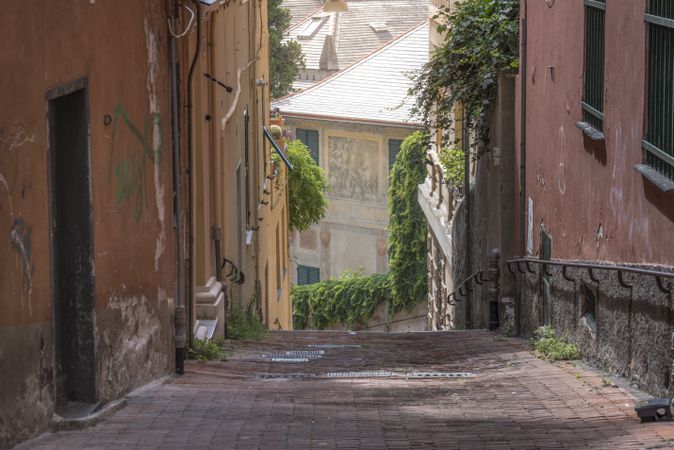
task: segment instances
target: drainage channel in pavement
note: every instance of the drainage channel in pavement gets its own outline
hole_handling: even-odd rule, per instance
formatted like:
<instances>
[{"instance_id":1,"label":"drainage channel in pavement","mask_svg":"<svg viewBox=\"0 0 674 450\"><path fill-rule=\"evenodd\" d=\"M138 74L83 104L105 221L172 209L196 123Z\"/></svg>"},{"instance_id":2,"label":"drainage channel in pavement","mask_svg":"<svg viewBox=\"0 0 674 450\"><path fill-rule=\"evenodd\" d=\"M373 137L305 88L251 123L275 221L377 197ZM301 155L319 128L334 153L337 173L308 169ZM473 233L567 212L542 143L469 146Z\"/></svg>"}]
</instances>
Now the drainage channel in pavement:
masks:
<instances>
[{"instance_id":1,"label":"drainage channel in pavement","mask_svg":"<svg viewBox=\"0 0 674 450\"><path fill-rule=\"evenodd\" d=\"M311 348L333 349L350 348L359 348L363 347L359 344L309 344L308 347Z\"/></svg>"},{"instance_id":2,"label":"drainage channel in pavement","mask_svg":"<svg viewBox=\"0 0 674 450\"><path fill-rule=\"evenodd\" d=\"M307 379L311 378L318 379L366 379L371 378L406 379L410 378L414 379L439 378L475 378L476 374L469 372L403 372L381 371L344 371L340 372L314 373L271 373L257 374L254 378L269 379Z\"/></svg>"},{"instance_id":3,"label":"drainage channel in pavement","mask_svg":"<svg viewBox=\"0 0 674 450\"><path fill-rule=\"evenodd\" d=\"M303 350L301 351L287 351L284 353L273 354L275 353L263 354L261 355L263 359L269 359L273 362L308 362L308 361L322 358L326 352L323 350L309 350L307 351Z\"/></svg>"}]
</instances>

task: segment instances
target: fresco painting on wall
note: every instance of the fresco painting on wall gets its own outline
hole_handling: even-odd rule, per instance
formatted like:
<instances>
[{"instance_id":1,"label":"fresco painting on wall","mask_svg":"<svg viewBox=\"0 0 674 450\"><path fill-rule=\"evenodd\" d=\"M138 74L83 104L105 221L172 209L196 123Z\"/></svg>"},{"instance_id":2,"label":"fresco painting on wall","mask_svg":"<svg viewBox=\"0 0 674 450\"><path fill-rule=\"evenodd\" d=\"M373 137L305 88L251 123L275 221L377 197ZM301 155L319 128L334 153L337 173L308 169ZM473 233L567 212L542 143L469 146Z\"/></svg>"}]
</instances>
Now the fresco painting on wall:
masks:
<instances>
[{"instance_id":1,"label":"fresco painting on wall","mask_svg":"<svg viewBox=\"0 0 674 450\"><path fill-rule=\"evenodd\" d=\"M378 159L379 147L377 141L356 139L346 137L330 136L328 140L328 157L329 180L332 190L332 194L341 198L349 198L361 201L376 201L378 194L378 172L379 166Z\"/></svg>"}]
</instances>

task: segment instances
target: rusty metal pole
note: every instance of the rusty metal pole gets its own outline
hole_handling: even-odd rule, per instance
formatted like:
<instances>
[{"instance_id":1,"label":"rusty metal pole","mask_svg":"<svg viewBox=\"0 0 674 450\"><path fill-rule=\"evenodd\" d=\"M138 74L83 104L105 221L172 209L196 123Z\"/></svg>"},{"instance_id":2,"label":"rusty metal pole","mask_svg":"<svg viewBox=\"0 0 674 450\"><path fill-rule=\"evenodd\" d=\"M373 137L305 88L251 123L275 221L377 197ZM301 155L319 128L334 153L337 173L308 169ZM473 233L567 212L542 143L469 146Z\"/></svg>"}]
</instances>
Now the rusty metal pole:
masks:
<instances>
[{"instance_id":1,"label":"rusty metal pole","mask_svg":"<svg viewBox=\"0 0 674 450\"><path fill-rule=\"evenodd\" d=\"M499 327L499 299L500 291L499 284L500 272L499 268L500 254L500 250L496 248L490 251L488 262L488 267L487 271L488 279L487 296L489 307L490 320L489 321L489 330L494 330Z\"/></svg>"}]
</instances>

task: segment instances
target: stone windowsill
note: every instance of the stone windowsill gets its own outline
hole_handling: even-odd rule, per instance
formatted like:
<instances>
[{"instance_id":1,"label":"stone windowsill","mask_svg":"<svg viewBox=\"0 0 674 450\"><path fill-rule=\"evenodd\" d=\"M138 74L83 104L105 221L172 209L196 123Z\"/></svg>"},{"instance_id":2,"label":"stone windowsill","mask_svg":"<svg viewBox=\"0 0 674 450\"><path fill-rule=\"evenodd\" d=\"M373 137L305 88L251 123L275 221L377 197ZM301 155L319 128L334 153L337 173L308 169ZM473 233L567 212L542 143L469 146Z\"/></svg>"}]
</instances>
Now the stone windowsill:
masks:
<instances>
[{"instance_id":1,"label":"stone windowsill","mask_svg":"<svg viewBox=\"0 0 674 450\"><path fill-rule=\"evenodd\" d=\"M674 192L674 181L671 180L663 175L652 167L646 164L634 164L634 170L639 173L645 178L655 185L660 190L667 193Z\"/></svg>"}]
</instances>

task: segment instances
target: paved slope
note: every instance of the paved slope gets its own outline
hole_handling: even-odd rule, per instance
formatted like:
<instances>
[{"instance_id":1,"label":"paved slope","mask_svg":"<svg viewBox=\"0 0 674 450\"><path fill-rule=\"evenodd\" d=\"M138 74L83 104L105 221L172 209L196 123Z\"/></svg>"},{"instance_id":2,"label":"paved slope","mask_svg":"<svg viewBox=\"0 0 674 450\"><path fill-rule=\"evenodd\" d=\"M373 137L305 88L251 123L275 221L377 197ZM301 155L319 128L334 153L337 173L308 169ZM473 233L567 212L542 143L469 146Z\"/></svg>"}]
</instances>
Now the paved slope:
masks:
<instances>
[{"instance_id":1,"label":"paved slope","mask_svg":"<svg viewBox=\"0 0 674 450\"><path fill-rule=\"evenodd\" d=\"M522 340L503 337L483 331L396 334L328 332L276 332L263 342L235 344L231 360L223 363L189 363L186 376L171 378L166 382L128 397L128 406L102 424L86 430L45 435L20 447L27 449L259 449L321 449L330 448L379 449L433 448L437 449L630 448L671 448L669 439L674 438L673 423L640 424L633 413L633 398L622 388L604 385L600 376L567 363L553 365L534 358ZM431 379L379 378L293 378L263 379L259 375L299 373L318 374L339 371L377 371L408 372L421 370L474 372L474 378ZM361 348L327 348L324 358L304 363L275 363L261 357L263 353L281 353L288 350L317 350L319 344L361 344Z\"/></svg>"}]
</instances>

